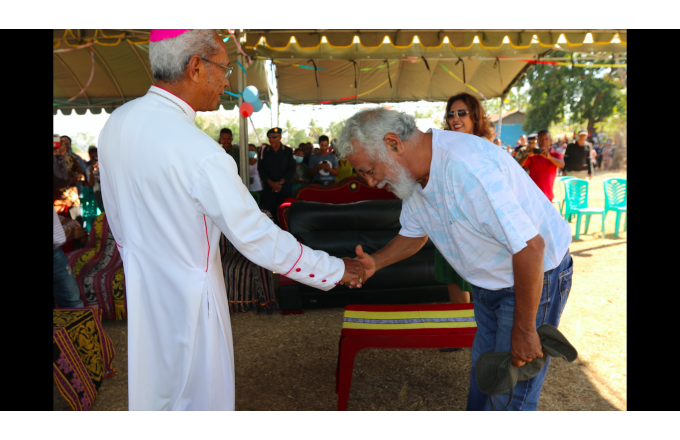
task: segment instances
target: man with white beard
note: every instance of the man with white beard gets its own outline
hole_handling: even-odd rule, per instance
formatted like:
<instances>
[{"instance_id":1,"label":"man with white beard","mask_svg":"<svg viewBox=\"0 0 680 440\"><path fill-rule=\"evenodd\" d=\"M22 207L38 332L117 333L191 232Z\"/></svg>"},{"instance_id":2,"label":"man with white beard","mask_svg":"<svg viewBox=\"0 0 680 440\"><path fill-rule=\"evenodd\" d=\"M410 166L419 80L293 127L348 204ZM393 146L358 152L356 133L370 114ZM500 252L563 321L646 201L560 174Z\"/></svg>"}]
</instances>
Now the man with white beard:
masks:
<instances>
[{"instance_id":1,"label":"man with white beard","mask_svg":"<svg viewBox=\"0 0 680 440\"><path fill-rule=\"evenodd\" d=\"M571 228L514 159L487 140L468 134L437 130L419 131L412 116L380 107L360 111L347 120L341 132L337 150L341 159L346 157L370 186L385 187L404 200L400 220L403 229L386 247L371 255L365 254L359 244L356 249L357 256L366 271L364 282L379 269L415 254L430 238L455 270L472 285L477 330L472 349L472 365L467 410L491 410L490 400L477 386L474 369L477 360L483 352L511 352L513 364L518 367L544 355L536 328L546 323L557 327L570 290L573 266L568 247L571 241ZM517 382L509 410L535 410L548 366L547 361L540 373L529 380ZM493 397L503 404L510 398L508 394Z\"/></svg>"}]
</instances>

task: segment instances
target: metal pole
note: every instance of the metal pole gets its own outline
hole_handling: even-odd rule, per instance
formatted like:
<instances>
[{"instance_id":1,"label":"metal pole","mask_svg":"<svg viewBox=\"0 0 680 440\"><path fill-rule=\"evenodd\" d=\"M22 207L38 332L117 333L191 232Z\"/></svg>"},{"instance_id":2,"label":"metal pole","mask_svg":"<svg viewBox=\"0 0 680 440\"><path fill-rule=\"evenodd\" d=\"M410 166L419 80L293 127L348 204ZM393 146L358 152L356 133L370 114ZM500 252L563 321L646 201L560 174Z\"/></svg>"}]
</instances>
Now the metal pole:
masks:
<instances>
[{"instance_id":1,"label":"metal pole","mask_svg":"<svg viewBox=\"0 0 680 440\"><path fill-rule=\"evenodd\" d=\"M242 180L246 188L249 188L249 175L248 152L248 131L247 118L243 117L239 112L239 135L240 173ZM246 85L246 75L241 68L237 65L239 99L238 97L239 111L243 101L242 93ZM243 67L247 66L245 57L240 53L237 58ZM242 33L241 37L243 42L241 44L245 42Z\"/></svg>"},{"instance_id":2,"label":"metal pole","mask_svg":"<svg viewBox=\"0 0 680 440\"><path fill-rule=\"evenodd\" d=\"M502 119L503 115L503 105L505 97L501 95L500 100L500 112L497 129L497 136L499 140L501 140L501 145L503 142L501 139Z\"/></svg>"}]
</instances>

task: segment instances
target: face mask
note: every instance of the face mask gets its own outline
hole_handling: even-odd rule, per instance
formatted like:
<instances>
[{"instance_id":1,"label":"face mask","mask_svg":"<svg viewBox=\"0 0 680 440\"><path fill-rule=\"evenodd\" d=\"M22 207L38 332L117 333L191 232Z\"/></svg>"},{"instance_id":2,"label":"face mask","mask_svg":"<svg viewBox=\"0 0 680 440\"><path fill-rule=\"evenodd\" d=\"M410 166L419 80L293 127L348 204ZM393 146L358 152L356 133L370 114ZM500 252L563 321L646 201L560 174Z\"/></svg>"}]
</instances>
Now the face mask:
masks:
<instances>
[{"instance_id":1,"label":"face mask","mask_svg":"<svg viewBox=\"0 0 680 440\"><path fill-rule=\"evenodd\" d=\"M251 158L252 159L257 157L257 153L253 151L249 151L249 158Z\"/></svg>"},{"instance_id":2,"label":"face mask","mask_svg":"<svg viewBox=\"0 0 680 440\"><path fill-rule=\"evenodd\" d=\"M299 156L295 156L295 159L298 164L302 163L304 158L304 157Z\"/></svg>"}]
</instances>

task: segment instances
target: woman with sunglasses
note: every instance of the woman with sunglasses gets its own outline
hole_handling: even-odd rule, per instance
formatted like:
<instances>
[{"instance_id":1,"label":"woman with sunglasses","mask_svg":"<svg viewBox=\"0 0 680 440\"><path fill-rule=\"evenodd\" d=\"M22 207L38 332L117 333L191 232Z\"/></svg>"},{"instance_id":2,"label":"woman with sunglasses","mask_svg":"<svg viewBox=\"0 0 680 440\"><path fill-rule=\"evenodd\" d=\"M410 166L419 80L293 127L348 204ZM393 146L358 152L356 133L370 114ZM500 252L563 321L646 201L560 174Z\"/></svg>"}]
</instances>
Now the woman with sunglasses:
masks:
<instances>
[{"instance_id":1,"label":"woman with sunglasses","mask_svg":"<svg viewBox=\"0 0 680 440\"><path fill-rule=\"evenodd\" d=\"M447 105L447 112L444 118L444 130L450 130L482 137L491 140L495 137L495 132L489 125L489 119L477 98L467 93L461 93L449 98ZM435 249L435 277L437 281L447 283L449 296L451 303L469 303L472 286L460 276L456 272L437 249ZM444 351L451 351L459 349L444 349Z\"/></svg>"}]
</instances>

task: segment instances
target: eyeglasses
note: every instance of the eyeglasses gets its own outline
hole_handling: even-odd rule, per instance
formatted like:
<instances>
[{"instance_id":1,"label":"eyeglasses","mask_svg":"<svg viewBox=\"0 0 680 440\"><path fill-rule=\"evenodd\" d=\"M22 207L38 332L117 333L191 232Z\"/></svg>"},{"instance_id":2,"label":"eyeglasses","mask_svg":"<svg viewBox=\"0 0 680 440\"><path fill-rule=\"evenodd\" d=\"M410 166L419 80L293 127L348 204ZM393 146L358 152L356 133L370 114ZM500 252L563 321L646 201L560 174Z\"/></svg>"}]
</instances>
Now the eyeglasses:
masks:
<instances>
[{"instance_id":1,"label":"eyeglasses","mask_svg":"<svg viewBox=\"0 0 680 440\"><path fill-rule=\"evenodd\" d=\"M225 69L225 78L228 78L231 74L234 68L235 67L231 67L220 64L204 58L201 58L201 60L217 65Z\"/></svg>"},{"instance_id":2,"label":"eyeglasses","mask_svg":"<svg viewBox=\"0 0 680 440\"><path fill-rule=\"evenodd\" d=\"M447 118L453 118L456 114L457 113L460 118L464 117L470 114L469 110L461 109L456 111L451 111L447 113Z\"/></svg>"},{"instance_id":3,"label":"eyeglasses","mask_svg":"<svg viewBox=\"0 0 680 440\"><path fill-rule=\"evenodd\" d=\"M279 136L280 135L268 135L267 137L271 139L271 138L275 138Z\"/></svg>"}]
</instances>

